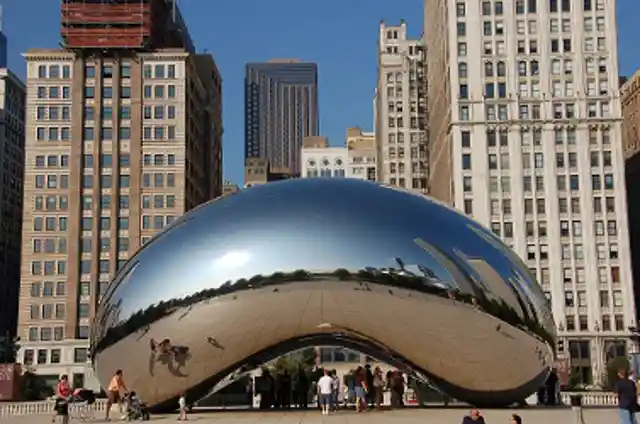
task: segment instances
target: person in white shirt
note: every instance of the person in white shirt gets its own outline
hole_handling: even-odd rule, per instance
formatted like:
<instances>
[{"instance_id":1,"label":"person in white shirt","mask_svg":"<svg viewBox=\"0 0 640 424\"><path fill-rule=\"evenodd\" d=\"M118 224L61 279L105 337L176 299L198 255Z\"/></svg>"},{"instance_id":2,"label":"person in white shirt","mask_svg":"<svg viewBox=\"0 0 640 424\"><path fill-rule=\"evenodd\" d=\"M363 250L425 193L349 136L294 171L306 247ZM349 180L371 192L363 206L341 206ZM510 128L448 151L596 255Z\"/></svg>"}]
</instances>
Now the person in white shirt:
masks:
<instances>
[{"instance_id":1,"label":"person in white shirt","mask_svg":"<svg viewBox=\"0 0 640 424\"><path fill-rule=\"evenodd\" d=\"M187 414L186 397L184 393L182 393L179 398L179 415L180 413L178 420L181 421L186 421L187 419Z\"/></svg>"},{"instance_id":2,"label":"person in white shirt","mask_svg":"<svg viewBox=\"0 0 640 424\"><path fill-rule=\"evenodd\" d=\"M332 394L333 390L333 380L329 374L329 370L325 370L323 376L319 379L317 383L318 399L321 406L322 414L328 416L331 403Z\"/></svg>"}]
</instances>

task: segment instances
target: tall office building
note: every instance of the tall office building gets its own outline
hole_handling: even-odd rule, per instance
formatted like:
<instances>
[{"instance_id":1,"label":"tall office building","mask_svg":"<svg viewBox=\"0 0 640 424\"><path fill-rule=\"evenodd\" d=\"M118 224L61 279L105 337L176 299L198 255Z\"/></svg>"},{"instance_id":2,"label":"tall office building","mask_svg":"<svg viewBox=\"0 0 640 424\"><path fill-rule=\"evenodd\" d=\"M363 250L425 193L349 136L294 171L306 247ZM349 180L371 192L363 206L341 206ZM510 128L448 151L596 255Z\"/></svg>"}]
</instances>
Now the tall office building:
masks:
<instances>
[{"instance_id":1,"label":"tall office building","mask_svg":"<svg viewBox=\"0 0 640 424\"><path fill-rule=\"evenodd\" d=\"M286 168L293 174L300 174L300 150L304 136L319 136L318 81L318 72L316 63L307 63L296 60L275 60L265 63L250 63L246 65L245 86L245 158L261 158L267 160L271 167L282 169Z\"/></svg>"},{"instance_id":2,"label":"tall office building","mask_svg":"<svg viewBox=\"0 0 640 424\"><path fill-rule=\"evenodd\" d=\"M425 0L425 35L429 86L430 170L430 193L464 211L491 229L523 258L549 298L559 331L558 355L570 358L575 373L586 383L601 383L607 359L627 352L630 326L635 326L635 306L630 261L618 77L616 2L609 0L517 0L511 1Z\"/></svg>"},{"instance_id":3,"label":"tall office building","mask_svg":"<svg viewBox=\"0 0 640 424\"><path fill-rule=\"evenodd\" d=\"M628 216L632 217L640 215L640 169L640 69L630 79L624 79L621 89L621 98L623 122L623 134L627 196ZM640 268L640 221L629 219L629 233L631 249L632 265L636 304L636 309L640 304Z\"/></svg>"},{"instance_id":4,"label":"tall office building","mask_svg":"<svg viewBox=\"0 0 640 424\"><path fill-rule=\"evenodd\" d=\"M25 87L22 81L8 69L0 67L0 137L0 156L2 163L0 170L0 212L1 216L0 225L0 337L12 337L16 335L18 309L18 303L20 288L20 255L23 201L22 193L23 187L25 131Z\"/></svg>"},{"instance_id":5,"label":"tall office building","mask_svg":"<svg viewBox=\"0 0 640 424\"><path fill-rule=\"evenodd\" d=\"M426 94L425 73L425 53L422 40L408 38L406 22L402 21L399 26L388 26L382 22L379 29L378 56L378 81L375 102L375 128L377 148L378 172L378 180L396 186L426 192L428 175L427 136L425 129Z\"/></svg>"},{"instance_id":6,"label":"tall office building","mask_svg":"<svg viewBox=\"0 0 640 424\"><path fill-rule=\"evenodd\" d=\"M221 193L221 177L209 175L221 172L221 80L212 57L193 53L187 31L178 13L162 0L133 2L85 3L81 1L63 3L63 32L67 48L60 50L32 50L27 53L27 92L24 226L22 236L22 268L19 328L21 343L20 361L53 380L60 374L68 374L74 381L74 386L98 388L86 366L91 319L109 282L117 271L134 252L185 212ZM157 22L145 20L136 31L144 34L151 27L166 26L161 38L154 38L153 33L135 40L123 38L111 20L134 23L148 14L157 18ZM78 30L76 25L100 15L100 24ZM114 34L113 45L109 44L109 34Z\"/></svg>"}]
</instances>

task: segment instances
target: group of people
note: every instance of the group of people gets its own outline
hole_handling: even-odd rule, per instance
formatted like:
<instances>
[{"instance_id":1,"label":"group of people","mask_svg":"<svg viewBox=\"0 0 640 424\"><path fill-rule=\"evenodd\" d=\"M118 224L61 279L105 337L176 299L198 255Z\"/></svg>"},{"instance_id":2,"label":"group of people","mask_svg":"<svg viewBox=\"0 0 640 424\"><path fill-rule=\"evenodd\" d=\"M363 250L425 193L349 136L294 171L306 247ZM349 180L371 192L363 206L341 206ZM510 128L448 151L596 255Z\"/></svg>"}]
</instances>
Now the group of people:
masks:
<instances>
[{"instance_id":1,"label":"group of people","mask_svg":"<svg viewBox=\"0 0 640 424\"><path fill-rule=\"evenodd\" d=\"M346 397L342 400L345 405L354 404L357 413L372 408L380 409L384 401L384 390L389 390L391 397L391 408L398 408L404 406L405 379L402 373L398 371L389 371L384 376L379 366L372 370L370 365L360 366L346 375L344 381ZM317 381L317 389L318 403L323 415L327 415L331 412L337 410L341 403L340 395L341 391L340 379L335 371L324 370L324 375Z\"/></svg>"},{"instance_id":2,"label":"group of people","mask_svg":"<svg viewBox=\"0 0 640 424\"><path fill-rule=\"evenodd\" d=\"M254 392L260 395L260 409L268 409L273 408L278 409L283 408L287 409L293 406L302 409L307 409L309 401L309 395L311 380L303 368L300 366L292 376L287 370L274 373L267 368L263 368L261 376L256 378L254 382L247 385L247 395L252 405Z\"/></svg>"},{"instance_id":3,"label":"group of people","mask_svg":"<svg viewBox=\"0 0 640 424\"><path fill-rule=\"evenodd\" d=\"M486 424L485 420L478 409L472 409L469 414L463 417L462 424ZM509 424L522 424L522 419L520 415L516 414L511 414L509 418Z\"/></svg>"}]
</instances>

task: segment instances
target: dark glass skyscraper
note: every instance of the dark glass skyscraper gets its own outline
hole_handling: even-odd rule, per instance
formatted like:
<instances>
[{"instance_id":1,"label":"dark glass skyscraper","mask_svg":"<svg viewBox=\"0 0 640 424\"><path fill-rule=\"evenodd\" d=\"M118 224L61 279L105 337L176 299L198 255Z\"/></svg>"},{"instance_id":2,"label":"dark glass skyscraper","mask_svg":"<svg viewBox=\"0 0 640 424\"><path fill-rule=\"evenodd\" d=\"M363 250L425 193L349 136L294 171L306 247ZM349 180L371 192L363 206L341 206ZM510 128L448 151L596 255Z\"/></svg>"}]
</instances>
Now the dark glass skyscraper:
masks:
<instances>
[{"instance_id":1,"label":"dark glass skyscraper","mask_svg":"<svg viewBox=\"0 0 640 424\"><path fill-rule=\"evenodd\" d=\"M303 137L319 135L318 87L317 64L289 60L260 63L251 63L246 65L245 85L245 158L260 157L268 160L271 168L287 168L294 174L300 172L300 151Z\"/></svg>"}]
</instances>

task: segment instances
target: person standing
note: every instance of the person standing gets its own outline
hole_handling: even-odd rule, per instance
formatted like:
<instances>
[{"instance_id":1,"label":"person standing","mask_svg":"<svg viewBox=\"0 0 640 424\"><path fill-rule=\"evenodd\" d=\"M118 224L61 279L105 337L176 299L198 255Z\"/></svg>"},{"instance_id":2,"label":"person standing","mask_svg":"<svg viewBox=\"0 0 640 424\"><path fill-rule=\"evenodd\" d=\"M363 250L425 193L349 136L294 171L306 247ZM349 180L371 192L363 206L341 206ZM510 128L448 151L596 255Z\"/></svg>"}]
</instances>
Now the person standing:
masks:
<instances>
[{"instance_id":1,"label":"person standing","mask_svg":"<svg viewBox=\"0 0 640 424\"><path fill-rule=\"evenodd\" d=\"M328 370L325 370L323 376L318 380L317 385L318 397L322 412L323 415L328 415L330 410L331 400L333 389L333 381Z\"/></svg>"},{"instance_id":2,"label":"person standing","mask_svg":"<svg viewBox=\"0 0 640 424\"><path fill-rule=\"evenodd\" d=\"M361 408L367 409L366 396L367 393L366 388L366 375L364 369L361 367L357 367L354 378L354 383L355 401L356 411L359 412L363 409Z\"/></svg>"},{"instance_id":3,"label":"person standing","mask_svg":"<svg viewBox=\"0 0 640 424\"><path fill-rule=\"evenodd\" d=\"M335 369L331 371L332 385L332 410L337 411L339 407L340 380L337 374L337 369L336 371Z\"/></svg>"},{"instance_id":4,"label":"person standing","mask_svg":"<svg viewBox=\"0 0 640 424\"><path fill-rule=\"evenodd\" d=\"M620 424L638 424L635 414L638 412L637 392L636 383L627 377L627 370L621 368L618 372L618 379L614 386L614 391L617 395L620 420Z\"/></svg>"},{"instance_id":5,"label":"person standing","mask_svg":"<svg viewBox=\"0 0 640 424\"><path fill-rule=\"evenodd\" d=\"M179 398L179 421L186 421L187 419L187 410L186 397L185 393L181 393L180 397Z\"/></svg>"},{"instance_id":6,"label":"person standing","mask_svg":"<svg viewBox=\"0 0 640 424\"><path fill-rule=\"evenodd\" d=\"M115 373L110 382L107 391L107 400L106 409L105 420L109 421L110 411L112 406L117 403L119 406L120 413L124 416L125 412L123 406L123 400L122 396L127 392L127 388L124 381L123 376L122 370L118 369Z\"/></svg>"},{"instance_id":7,"label":"person standing","mask_svg":"<svg viewBox=\"0 0 640 424\"><path fill-rule=\"evenodd\" d=\"M380 409L383 402L383 395L384 383L382 373L379 367L376 367L374 371L373 390L374 392L375 408Z\"/></svg>"}]
</instances>

